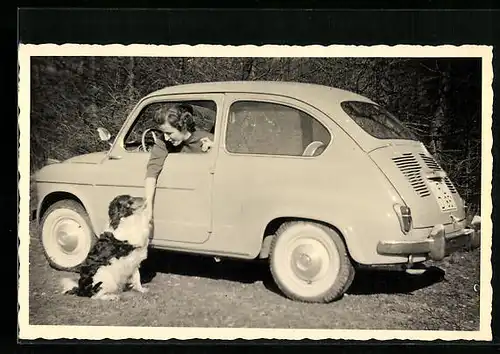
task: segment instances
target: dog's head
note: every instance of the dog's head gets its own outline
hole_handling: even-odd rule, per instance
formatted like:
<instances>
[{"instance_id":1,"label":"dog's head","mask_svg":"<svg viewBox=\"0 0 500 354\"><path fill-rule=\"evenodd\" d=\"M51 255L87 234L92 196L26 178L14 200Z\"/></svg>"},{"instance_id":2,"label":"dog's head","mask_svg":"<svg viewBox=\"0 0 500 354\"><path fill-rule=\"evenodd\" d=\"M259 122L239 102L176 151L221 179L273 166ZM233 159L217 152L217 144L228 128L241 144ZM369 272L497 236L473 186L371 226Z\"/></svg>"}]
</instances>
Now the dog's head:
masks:
<instances>
[{"instance_id":1,"label":"dog's head","mask_svg":"<svg viewBox=\"0 0 500 354\"><path fill-rule=\"evenodd\" d=\"M129 195L119 195L112 200L109 205L108 212L109 219L110 225L112 229L116 229L124 218L126 218L143 209L145 200L140 197L133 197Z\"/></svg>"},{"instance_id":2,"label":"dog's head","mask_svg":"<svg viewBox=\"0 0 500 354\"><path fill-rule=\"evenodd\" d=\"M145 212L145 199L140 197L133 197L129 195L119 195L112 200L109 206L108 212L109 216L109 224L116 239L127 242L136 247L145 247L147 246L150 234L149 220Z\"/></svg>"}]
</instances>

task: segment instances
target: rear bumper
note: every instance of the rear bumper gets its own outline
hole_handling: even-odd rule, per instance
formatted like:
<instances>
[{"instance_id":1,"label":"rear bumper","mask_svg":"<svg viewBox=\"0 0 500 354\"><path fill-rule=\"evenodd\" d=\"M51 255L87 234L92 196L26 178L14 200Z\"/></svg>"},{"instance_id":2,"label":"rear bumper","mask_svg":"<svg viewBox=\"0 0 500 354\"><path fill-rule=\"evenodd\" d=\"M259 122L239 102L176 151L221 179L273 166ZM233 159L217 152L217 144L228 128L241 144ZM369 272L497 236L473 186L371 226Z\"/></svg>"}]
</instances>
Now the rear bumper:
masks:
<instances>
[{"instance_id":1,"label":"rear bumper","mask_svg":"<svg viewBox=\"0 0 500 354\"><path fill-rule=\"evenodd\" d=\"M468 247L473 249L479 247L480 243L480 224L476 223L460 231L449 234L445 234L445 230L443 225L436 225L432 230L428 238L421 240L396 240L380 241L377 246L377 252L382 255L405 256L425 256L430 259L438 261L441 260L452 253L462 248Z\"/></svg>"}]
</instances>

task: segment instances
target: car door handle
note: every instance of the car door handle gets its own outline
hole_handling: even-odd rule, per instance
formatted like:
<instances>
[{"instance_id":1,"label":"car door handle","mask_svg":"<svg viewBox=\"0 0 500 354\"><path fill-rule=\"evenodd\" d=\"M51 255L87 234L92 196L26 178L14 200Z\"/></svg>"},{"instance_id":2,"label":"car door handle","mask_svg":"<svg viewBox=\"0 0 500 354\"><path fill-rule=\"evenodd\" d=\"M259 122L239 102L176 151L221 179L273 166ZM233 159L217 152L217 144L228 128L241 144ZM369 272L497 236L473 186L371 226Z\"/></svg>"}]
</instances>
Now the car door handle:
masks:
<instances>
[{"instance_id":1,"label":"car door handle","mask_svg":"<svg viewBox=\"0 0 500 354\"><path fill-rule=\"evenodd\" d=\"M119 160L123 157L115 155L114 155L110 155L109 158L111 160Z\"/></svg>"}]
</instances>

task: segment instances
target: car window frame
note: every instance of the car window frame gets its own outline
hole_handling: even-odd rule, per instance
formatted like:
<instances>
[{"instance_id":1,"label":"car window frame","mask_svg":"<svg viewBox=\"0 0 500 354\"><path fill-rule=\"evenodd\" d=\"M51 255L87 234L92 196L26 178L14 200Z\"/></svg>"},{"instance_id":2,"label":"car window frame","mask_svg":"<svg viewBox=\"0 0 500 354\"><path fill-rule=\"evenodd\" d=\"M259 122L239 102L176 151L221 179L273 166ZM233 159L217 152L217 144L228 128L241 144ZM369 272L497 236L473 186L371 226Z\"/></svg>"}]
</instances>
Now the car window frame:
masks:
<instances>
[{"instance_id":1,"label":"car window frame","mask_svg":"<svg viewBox=\"0 0 500 354\"><path fill-rule=\"evenodd\" d=\"M353 99L347 99L349 100L344 100L339 103L340 108L363 132L367 134L371 137L377 140L387 141L388 140L398 140L418 142L420 141L418 135L405 126L404 123L385 107L379 104L373 102L369 102ZM345 106L348 106L349 109L353 109L350 105L370 106L380 110L382 115L386 116L396 124L400 126L402 131L409 135L405 137L400 136L388 137L381 137L374 134L362 126L347 110ZM389 130L396 135L399 133L382 123L374 119L370 116L363 115L362 118L366 118L376 123Z\"/></svg>"},{"instance_id":2,"label":"car window frame","mask_svg":"<svg viewBox=\"0 0 500 354\"><path fill-rule=\"evenodd\" d=\"M318 109L310 105L309 103L291 98L291 97L272 94L240 93L229 93L225 101L224 110L224 126L221 132L220 145L226 154L236 156L241 156L271 158L311 159L318 159L324 156L335 140L335 135L328 123L333 120L328 117L319 117L325 114ZM328 144L324 147L322 152L318 155L311 156L295 155L271 154L248 153L232 152L228 150L226 144L228 133L230 114L232 105L239 102L248 102L269 103L284 106L302 112L318 122L327 132L330 138Z\"/></svg>"},{"instance_id":3,"label":"car window frame","mask_svg":"<svg viewBox=\"0 0 500 354\"><path fill-rule=\"evenodd\" d=\"M222 93L209 93L205 94L199 93L182 93L178 94L163 94L151 96L147 96L139 100L135 106L131 110L116 136L112 145L108 151L108 158L118 152L120 153L133 154L138 152L129 150L125 146L125 140L131 130L135 125L136 122L140 115L146 107L152 104L158 103L198 101L211 101L215 103L216 107L213 146L209 151L214 150L218 145L221 134L221 125L223 124L224 96ZM175 153L177 155L191 155L193 154ZM139 151L143 153L149 154L150 152Z\"/></svg>"}]
</instances>

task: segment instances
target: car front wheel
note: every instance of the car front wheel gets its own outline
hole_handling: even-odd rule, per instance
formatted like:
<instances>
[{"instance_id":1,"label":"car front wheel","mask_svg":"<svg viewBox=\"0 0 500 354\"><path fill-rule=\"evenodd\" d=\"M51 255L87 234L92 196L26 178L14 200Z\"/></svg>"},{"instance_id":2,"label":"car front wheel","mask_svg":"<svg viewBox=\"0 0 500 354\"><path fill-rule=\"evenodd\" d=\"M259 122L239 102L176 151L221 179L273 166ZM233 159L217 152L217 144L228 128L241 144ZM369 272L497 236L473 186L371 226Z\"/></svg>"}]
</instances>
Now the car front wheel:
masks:
<instances>
[{"instance_id":1,"label":"car front wheel","mask_svg":"<svg viewBox=\"0 0 500 354\"><path fill-rule=\"evenodd\" d=\"M347 290L354 277L354 268L347 253L344 243L339 234L330 228L317 223L297 221L285 223L278 230L272 242L270 261L271 272L278 287L290 299L306 302L319 302L326 303L339 299Z\"/></svg>"},{"instance_id":2,"label":"car front wheel","mask_svg":"<svg viewBox=\"0 0 500 354\"><path fill-rule=\"evenodd\" d=\"M95 241L95 236L92 230L89 218L83 206L77 202L72 200L63 200L52 204L42 218L40 234L42 246L46 257L50 265L54 268L60 270L73 271L77 271L78 267L85 259Z\"/></svg>"}]
</instances>

